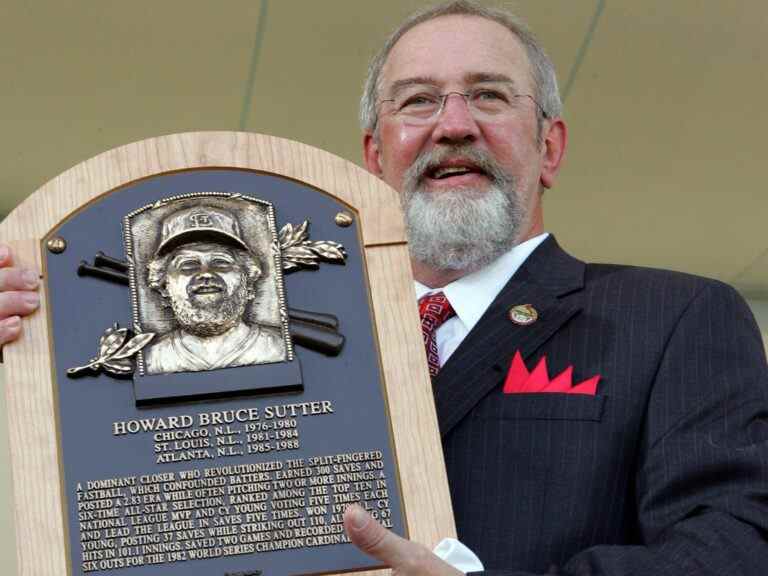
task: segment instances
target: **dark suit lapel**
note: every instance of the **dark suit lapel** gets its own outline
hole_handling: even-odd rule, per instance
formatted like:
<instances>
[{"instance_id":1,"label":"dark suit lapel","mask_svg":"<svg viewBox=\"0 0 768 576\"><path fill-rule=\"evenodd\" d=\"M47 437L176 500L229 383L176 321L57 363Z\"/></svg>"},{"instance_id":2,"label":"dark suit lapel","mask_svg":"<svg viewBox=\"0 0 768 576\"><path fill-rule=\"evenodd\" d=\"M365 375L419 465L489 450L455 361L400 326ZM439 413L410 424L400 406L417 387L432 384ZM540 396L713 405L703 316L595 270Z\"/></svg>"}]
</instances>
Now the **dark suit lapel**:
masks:
<instances>
[{"instance_id":1,"label":"dark suit lapel","mask_svg":"<svg viewBox=\"0 0 768 576\"><path fill-rule=\"evenodd\" d=\"M434 383L435 402L442 436L450 431L481 399L502 382L515 350L519 350L524 358L530 356L582 307L580 290L583 285L584 264L565 253L551 236L536 249L502 290L475 327L441 370ZM538 313L538 321L526 326L517 325L509 319L509 308L519 304L531 304Z\"/></svg>"}]
</instances>

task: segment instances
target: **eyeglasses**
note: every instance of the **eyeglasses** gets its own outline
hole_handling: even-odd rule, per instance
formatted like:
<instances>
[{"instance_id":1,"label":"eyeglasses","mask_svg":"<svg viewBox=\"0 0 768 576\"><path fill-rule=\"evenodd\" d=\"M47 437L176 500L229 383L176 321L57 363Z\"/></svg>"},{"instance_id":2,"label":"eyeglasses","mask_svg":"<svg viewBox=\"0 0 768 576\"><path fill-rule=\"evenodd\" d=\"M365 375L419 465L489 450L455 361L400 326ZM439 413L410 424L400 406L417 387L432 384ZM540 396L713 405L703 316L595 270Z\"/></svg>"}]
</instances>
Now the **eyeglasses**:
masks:
<instances>
[{"instance_id":1,"label":"eyeglasses","mask_svg":"<svg viewBox=\"0 0 768 576\"><path fill-rule=\"evenodd\" d=\"M528 98L535 104L543 119L549 117L542 107L531 94L516 94L508 86L485 86L473 88L468 92L453 91L442 94L416 87L406 90L392 98L380 100L380 104L391 103L391 109L387 113L406 122L416 125L424 125L434 122L443 110L448 98L453 95L462 96L474 118L479 121L495 121L517 112L520 108L520 99Z\"/></svg>"}]
</instances>

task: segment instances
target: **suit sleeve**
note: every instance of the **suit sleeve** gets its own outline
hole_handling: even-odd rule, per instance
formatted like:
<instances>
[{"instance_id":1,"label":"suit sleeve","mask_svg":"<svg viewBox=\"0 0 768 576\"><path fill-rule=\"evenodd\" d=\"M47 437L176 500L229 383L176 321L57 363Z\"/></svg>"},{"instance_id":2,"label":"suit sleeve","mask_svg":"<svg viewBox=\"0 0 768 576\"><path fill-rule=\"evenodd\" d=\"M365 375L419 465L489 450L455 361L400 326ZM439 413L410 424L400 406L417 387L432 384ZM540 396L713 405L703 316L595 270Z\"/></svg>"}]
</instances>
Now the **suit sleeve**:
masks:
<instances>
[{"instance_id":1,"label":"suit sleeve","mask_svg":"<svg viewBox=\"0 0 768 576\"><path fill-rule=\"evenodd\" d=\"M635 491L638 520L638 545L592 547L574 556L563 566L552 569L549 574L581 576L627 576L631 575L762 576L768 573L768 370L761 336L746 303L732 288L715 282L707 284L688 304L670 336L651 388L643 436L639 442ZM525 573L510 571L506 575Z\"/></svg>"}]
</instances>

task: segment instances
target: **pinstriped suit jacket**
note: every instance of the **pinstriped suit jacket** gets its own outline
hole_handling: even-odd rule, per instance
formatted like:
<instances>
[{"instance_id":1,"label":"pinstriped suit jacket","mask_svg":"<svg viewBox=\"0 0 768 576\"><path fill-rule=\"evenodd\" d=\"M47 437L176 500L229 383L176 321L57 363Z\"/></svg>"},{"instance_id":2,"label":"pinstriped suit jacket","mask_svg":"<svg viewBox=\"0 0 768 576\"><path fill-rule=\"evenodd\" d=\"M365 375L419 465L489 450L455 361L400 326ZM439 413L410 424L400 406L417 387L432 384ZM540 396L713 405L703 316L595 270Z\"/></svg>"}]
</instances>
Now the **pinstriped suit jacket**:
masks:
<instances>
[{"instance_id":1,"label":"pinstriped suit jacket","mask_svg":"<svg viewBox=\"0 0 768 576\"><path fill-rule=\"evenodd\" d=\"M674 272L617 266L585 264L564 253L551 236L536 250L505 287L435 380L435 396L459 538L477 553L489 571L608 575L767 575L768 571L768 373L760 334L745 303L728 285ZM502 384L514 351L519 349L530 369L545 354L551 377L573 364L575 383L600 373L597 395L537 394L502 394ZM539 313L538 322L520 327L507 319L511 305L531 303Z\"/></svg>"}]
</instances>

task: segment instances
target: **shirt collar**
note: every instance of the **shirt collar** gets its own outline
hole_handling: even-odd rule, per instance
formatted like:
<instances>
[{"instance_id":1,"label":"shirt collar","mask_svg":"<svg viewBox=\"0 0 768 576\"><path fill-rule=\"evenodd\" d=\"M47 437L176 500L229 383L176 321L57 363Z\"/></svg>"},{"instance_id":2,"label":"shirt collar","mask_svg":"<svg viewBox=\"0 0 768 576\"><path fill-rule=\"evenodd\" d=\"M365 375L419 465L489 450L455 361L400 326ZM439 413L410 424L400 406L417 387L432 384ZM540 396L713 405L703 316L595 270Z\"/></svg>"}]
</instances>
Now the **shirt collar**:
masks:
<instances>
[{"instance_id":1,"label":"shirt collar","mask_svg":"<svg viewBox=\"0 0 768 576\"><path fill-rule=\"evenodd\" d=\"M414 282L417 300L428 294L442 291L449 301L457 316L470 332L502 289L514 274L530 255L550 234L543 233L517 245L490 264L479 270L458 279L441 288L431 289L417 281Z\"/></svg>"}]
</instances>

